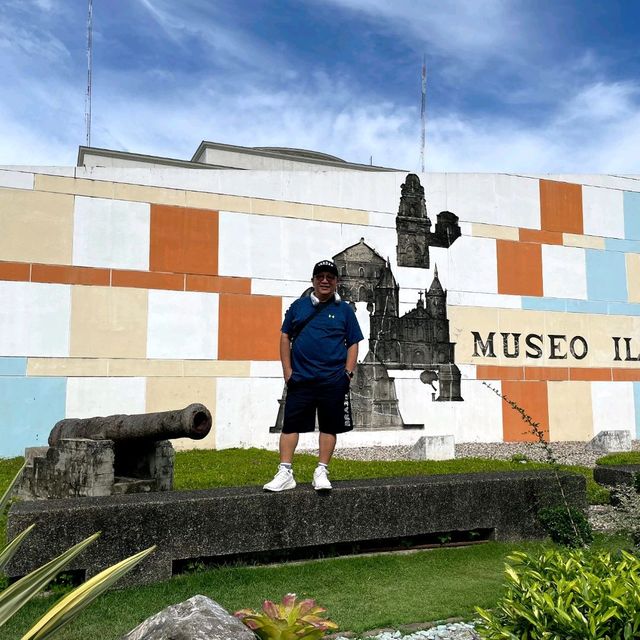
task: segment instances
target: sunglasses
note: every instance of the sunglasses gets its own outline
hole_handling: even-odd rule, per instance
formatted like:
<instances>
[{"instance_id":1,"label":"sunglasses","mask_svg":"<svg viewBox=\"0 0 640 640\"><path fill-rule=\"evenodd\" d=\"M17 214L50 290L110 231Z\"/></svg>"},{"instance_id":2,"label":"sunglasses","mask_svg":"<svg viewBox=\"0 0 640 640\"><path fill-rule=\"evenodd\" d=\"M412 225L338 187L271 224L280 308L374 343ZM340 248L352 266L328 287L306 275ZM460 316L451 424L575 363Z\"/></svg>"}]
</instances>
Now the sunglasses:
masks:
<instances>
[{"instance_id":1,"label":"sunglasses","mask_svg":"<svg viewBox=\"0 0 640 640\"><path fill-rule=\"evenodd\" d=\"M325 280L329 282L334 282L337 278L335 275L331 274L318 274L313 277L317 280L321 281Z\"/></svg>"}]
</instances>

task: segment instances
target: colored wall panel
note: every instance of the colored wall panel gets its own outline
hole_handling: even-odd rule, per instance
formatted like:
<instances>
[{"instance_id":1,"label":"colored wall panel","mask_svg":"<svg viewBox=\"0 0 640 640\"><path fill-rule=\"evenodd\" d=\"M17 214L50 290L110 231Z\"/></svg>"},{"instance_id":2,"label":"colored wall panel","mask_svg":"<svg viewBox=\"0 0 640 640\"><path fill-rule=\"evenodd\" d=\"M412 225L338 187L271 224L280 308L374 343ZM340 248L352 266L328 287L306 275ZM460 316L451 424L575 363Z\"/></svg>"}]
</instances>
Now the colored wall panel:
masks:
<instances>
[{"instance_id":1,"label":"colored wall panel","mask_svg":"<svg viewBox=\"0 0 640 640\"><path fill-rule=\"evenodd\" d=\"M71 264L73 231L73 196L68 195L43 193L25 190L0 189L0 256L5 260L62 264Z\"/></svg>"},{"instance_id":2,"label":"colored wall panel","mask_svg":"<svg viewBox=\"0 0 640 640\"><path fill-rule=\"evenodd\" d=\"M640 302L640 255L636 254L627 254L626 259L627 289L629 302Z\"/></svg>"},{"instance_id":3,"label":"colored wall panel","mask_svg":"<svg viewBox=\"0 0 640 640\"><path fill-rule=\"evenodd\" d=\"M151 220L150 269L156 271L218 275L218 212L178 207L154 205L151 208Z\"/></svg>"},{"instance_id":4,"label":"colored wall panel","mask_svg":"<svg viewBox=\"0 0 640 640\"><path fill-rule=\"evenodd\" d=\"M71 338L70 355L74 357L101 357L144 358L146 354L147 330L147 291L139 289L73 286L72 291Z\"/></svg>"},{"instance_id":5,"label":"colored wall panel","mask_svg":"<svg viewBox=\"0 0 640 640\"><path fill-rule=\"evenodd\" d=\"M593 420L593 431L594 435L603 430L617 430L628 431L635 436L635 412L633 386L633 382L593 382L591 387Z\"/></svg>"},{"instance_id":6,"label":"colored wall panel","mask_svg":"<svg viewBox=\"0 0 640 640\"><path fill-rule=\"evenodd\" d=\"M69 352L70 287L63 285L52 285L18 282L0 282L0 354L4 356L30 356L67 357Z\"/></svg>"},{"instance_id":7,"label":"colored wall panel","mask_svg":"<svg viewBox=\"0 0 640 640\"><path fill-rule=\"evenodd\" d=\"M587 283L588 300L602 300L618 302L627 302L627 281L625 255L619 252L590 250L586 251Z\"/></svg>"},{"instance_id":8,"label":"colored wall panel","mask_svg":"<svg viewBox=\"0 0 640 640\"><path fill-rule=\"evenodd\" d=\"M145 412L146 402L146 384L144 378L124 378L85 377L81 378L67 378L66 417L73 418L86 418L96 416L106 416L120 414L139 414Z\"/></svg>"},{"instance_id":9,"label":"colored wall panel","mask_svg":"<svg viewBox=\"0 0 640 640\"><path fill-rule=\"evenodd\" d=\"M624 206L624 229L625 233L624 237L629 240L640 240L640 193L636 192L624 192L623 198Z\"/></svg>"},{"instance_id":10,"label":"colored wall panel","mask_svg":"<svg viewBox=\"0 0 640 640\"><path fill-rule=\"evenodd\" d=\"M547 383L542 381L502 381L502 393L505 398L502 408L504 441L511 442L537 442L538 438L533 432L532 426L524 420L518 407L524 411L543 433L548 440L549 420L547 394ZM512 406L509 401L515 403L516 407Z\"/></svg>"},{"instance_id":11,"label":"colored wall panel","mask_svg":"<svg viewBox=\"0 0 640 640\"><path fill-rule=\"evenodd\" d=\"M584 249L560 246L552 246L544 245L542 251L543 285L544 295L557 298L571 298L586 299L587 295L586 262Z\"/></svg>"},{"instance_id":12,"label":"colored wall panel","mask_svg":"<svg viewBox=\"0 0 640 640\"><path fill-rule=\"evenodd\" d=\"M219 330L218 337L218 357L222 360L274 360L279 359L280 328L282 323L282 301L281 297L220 294Z\"/></svg>"},{"instance_id":13,"label":"colored wall panel","mask_svg":"<svg viewBox=\"0 0 640 640\"><path fill-rule=\"evenodd\" d=\"M26 375L27 363L27 358L5 357L0 357L0 376L22 376Z\"/></svg>"},{"instance_id":14,"label":"colored wall panel","mask_svg":"<svg viewBox=\"0 0 640 640\"><path fill-rule=\"evenodd\" d=\"M593 421L591 395L591 382L553 382L549 381L547 385L549 414L549 429L551 441L587 441L593 437Z\"/></svg>"},{"instance_id":15,"label":"colored wall panel","mask_svg":"<svg viewBox=\"0 0 640 640\"><path fill-rule=\"evenodd\" d=\"M210 359L216 359L218 355L218 294L193 292L149 291L148 310L147 358Z\"/></svg>"},{"instance_id":16,"label":"colored wall panel","mask_svg":"<svg viewBox=\"0 0 640 640\"><path fill-rule=\"evenodd\" d=\"M543 230L579 234L583 234L582 186L578 184L572 184L547 180L540 180L540 194L541 226Z\"/></svg>"},{"instance_id":17,"label":"colored wall panel","mask_svg":"<svg viewBox=\"0 0 640 640\"><path fill-rule=\"evenodd\" d=\"M0 377L0 435L0 457L10 457L23 455L25 447L46 446L49 433L56 422L65 417L65 399L66 379L60 378Z\"/></svg>"},{"instance_id":18,"label":"colored wall panel","mask_svg":"<svg viewBox=\"0 0 640 640\"><path fill-rule=\"evenodd\" d=\"M150 205L146 203L131 202L97 198L90 198L78 196L75 202L73 256L73 264L100 267L108 267L122 269L147 270L149 266Z\"/></svg>"},{"instance_id":19,"label":"colored wall panel","mask_svg":"<svg viewBox=\"0 0 640 640\"><path fill-rule=\"evenodd\" d=\"M497 240L497 267L498 293L533 296L543 296L542 259L541 248L540 244L524 243Z\"/></svg>"},{"instance_id":20,"label":"colored wall panel","mask_svg":"<svg viewBox=\"0 0 640 640\"><path fill-rule=\"evenodd\" d=\"M583 186L582 190L583 208L584 234L612 238L625 238L625 219L623 207L623 192L615 189L607 189L599 187Z\"/></svg>"},{"instance_id":21,"label":"colored wall panel","mask_svg":"<svg viewBox=\"0 0 640 640\"><path fill-rule=\"evenodd\" d=\"M200 403L206 406L212 414L213 426L209 434L203 440L194 440L190 438L173 439L172 443L176 449L182 450L189 449L206 449L215 448L216 418L215 410L216 406L216 380L212 378L168 377L164 378L148 378L146 384L146 411L151 412L167 411L183 408L193 403Z\"/></svg>"},{"instance_id":22,"label":"colored wall panel","mask_svg":"<svg viewBox=\"0 0 640 640\"><path fill-rule=\"evenodd\" d=\"M30 274L31 266L29 263L9 262L0 262L0 280L19 281L30 281Z\"/></svg>"}]
</instances>

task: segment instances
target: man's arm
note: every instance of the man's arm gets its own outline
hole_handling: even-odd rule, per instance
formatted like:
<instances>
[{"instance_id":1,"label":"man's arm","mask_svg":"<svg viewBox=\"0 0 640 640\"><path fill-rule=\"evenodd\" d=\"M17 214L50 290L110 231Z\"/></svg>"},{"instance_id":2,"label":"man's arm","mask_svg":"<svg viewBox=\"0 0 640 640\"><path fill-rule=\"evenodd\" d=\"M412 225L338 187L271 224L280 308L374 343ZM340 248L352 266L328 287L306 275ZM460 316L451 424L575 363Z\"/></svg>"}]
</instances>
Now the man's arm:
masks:
<instances>
[{"instance_id":1,"label":"man's arm","mask_svg":"<svg viewBox=\"0 0 640 640\"><path fill-rule=\"evenodd\" d=\"M358 343L356 342L349 347L347 351L347 356L345 365L345 369L350 372L354 372L356 367L358 354Z\"/></svg>"},{"instance_id":2,"label":"man's arm","mask_svg":"<svg viewBox=\"0 0 640 640\"><path fill-rule=\"evenodd\" d=\"M280 339L280 357L285 383L287 383L292 374L291 357L291 351L289 335L283 332ZM356 354L357 356L357 349Z\"/></svg>"}]
</instances>

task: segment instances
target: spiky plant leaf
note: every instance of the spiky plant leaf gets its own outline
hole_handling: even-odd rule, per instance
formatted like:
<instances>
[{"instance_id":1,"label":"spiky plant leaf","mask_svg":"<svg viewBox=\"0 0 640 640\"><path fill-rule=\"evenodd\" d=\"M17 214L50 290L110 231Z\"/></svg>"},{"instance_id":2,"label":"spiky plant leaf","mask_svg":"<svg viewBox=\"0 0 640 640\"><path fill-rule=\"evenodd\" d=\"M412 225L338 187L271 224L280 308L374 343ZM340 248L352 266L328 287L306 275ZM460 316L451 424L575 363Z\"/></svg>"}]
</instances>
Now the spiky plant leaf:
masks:
<instances>
[{"instance_id":1,"label":"spiky plant leaf","mask_svg":"<svg viewBox=\"0 0 640 640\"><path fill-rule=\"evenodd\" d=\"M5 491L0 499L0 513L3 513L10 499L13 489L20 478L26 465L23 465L17 473Z\"/></svg>"},{"instance_id":2,"label":"spiky plant leaf","mask_svg":"<svg viewBox=\"0 0 640 640\"><path fill-rule=\"evenodd\" d=\"M0 571L3 569L13 556L26 537L36 525L32 524L19 534L7 545L0 551Z\"/></svg>"}]
</instances>

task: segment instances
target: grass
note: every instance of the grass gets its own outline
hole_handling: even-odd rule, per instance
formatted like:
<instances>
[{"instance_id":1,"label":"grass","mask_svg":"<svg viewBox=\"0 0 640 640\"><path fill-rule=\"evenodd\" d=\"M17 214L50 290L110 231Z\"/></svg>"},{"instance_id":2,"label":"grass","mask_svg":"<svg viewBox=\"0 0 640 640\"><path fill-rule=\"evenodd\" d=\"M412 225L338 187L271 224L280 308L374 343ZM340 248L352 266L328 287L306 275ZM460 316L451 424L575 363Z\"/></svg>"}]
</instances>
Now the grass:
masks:
<instances>
[{"instance_id":1,"label":"grass","mask_svg":"<svg viewBox=\"0 0 640 640\"><path fill-rule=\"evenodd\" d=\"M615 466L622 465L640 465L640 451L633 451L631 452L622 452L609 454L596 460L596 464L601 465L611 465Z\"/></svg>"},{"instance_id":2,"label":"grass","mask_svg":"<svg viewBox=\"0 0 640 640\"><path fill-rule=\"evenodd\" d=\"M57 637L61 640L83 640L91 637L106 640L120 637L143 620L169 605L183 601L196 594L202 594L210 597L232 612L244 607L259 608L264 599L280 600L289 591L304 597L313 597L328 610L328 616L340 625L341 630L360 631L457 616L472 618L474 606L492 607L500 596L505 556L517 549L539 549L540 543L510 544L493 542L472 547L436 549L422 552L341 558L265 567L225 567L178 577L164 583L110 592L100 598ZM7 640L16 638L54 602L52 597L31 602L1 630Z\"/></svg>"}]
</instances>

